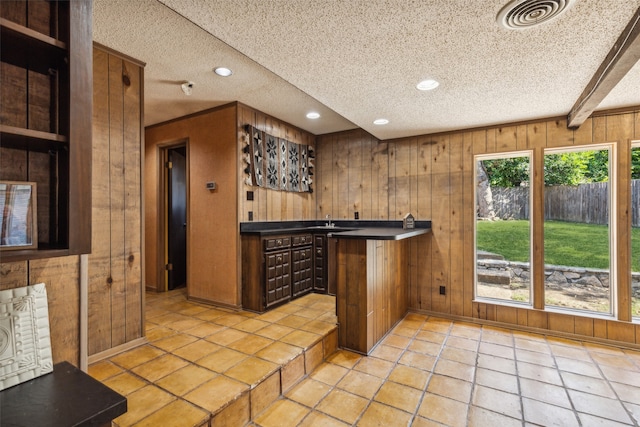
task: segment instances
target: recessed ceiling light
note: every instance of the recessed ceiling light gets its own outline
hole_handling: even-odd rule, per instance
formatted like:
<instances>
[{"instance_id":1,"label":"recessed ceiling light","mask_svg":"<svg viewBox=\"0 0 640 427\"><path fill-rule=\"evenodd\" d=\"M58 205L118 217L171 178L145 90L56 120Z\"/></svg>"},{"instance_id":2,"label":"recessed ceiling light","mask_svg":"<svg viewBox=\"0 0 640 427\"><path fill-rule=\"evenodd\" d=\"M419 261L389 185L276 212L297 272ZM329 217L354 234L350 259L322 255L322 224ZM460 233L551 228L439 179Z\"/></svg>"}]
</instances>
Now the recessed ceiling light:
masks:
<instances>
[{"instance_id":1,"label":"recessed ceiling light","mask_svg":"<svg viewBox=\"0 0 640 427\"><path fill-rule=\"evenodd\" d=\"M377 119L372 122L376 125L385 125L389 123L389 121L388 119L380 118L381 119Z\"/></svg>"},{"instance_id":2,"label":"recessed ceiling light","mask_svg":"<svg viewBox=\"0 0 640 427\"><path fill-rule=\"evenodd\" d=\"M233 72L231 69L224 67L217 67L213 70L217 75L225 77L229 76L233 74Z\"/></svg>"},{"instance_id":3,"label":"recessed ceiling light","mask_svg":"<svg viewBox=\"0 0 640 427\"><path fill-rule=\"evenodd\" d=\"M306 117L310 119L316 119L320 118L320 114L316 112L310 112L306 114Z\"/></svg>"},{"instance_id":4,"label":"recessed ceiling light","mask_svg":"<svg viewBox=\"0 0 640 427\"><path fill-rule=\"evenodd\" d=\"M435 80L431 79L427 79L429 80L424 80L418 83L416 86L417 89L423 91L433 90L439 86L439 82Z\"/></svg>"}]
</instances>

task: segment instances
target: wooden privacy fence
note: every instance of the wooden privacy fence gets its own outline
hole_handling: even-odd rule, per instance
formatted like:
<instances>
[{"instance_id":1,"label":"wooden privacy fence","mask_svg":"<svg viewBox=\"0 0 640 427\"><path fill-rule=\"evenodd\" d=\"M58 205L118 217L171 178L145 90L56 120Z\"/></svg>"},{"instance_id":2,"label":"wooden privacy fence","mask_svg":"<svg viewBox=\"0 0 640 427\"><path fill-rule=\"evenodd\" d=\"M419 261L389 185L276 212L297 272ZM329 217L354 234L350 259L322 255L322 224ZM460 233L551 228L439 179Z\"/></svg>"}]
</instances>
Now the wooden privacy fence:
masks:
<instances>
[{"instance_id":1,"label":"wooden privacy fence","mask_svg":"<svg viewBox=\"0 0 640 427\"><path fill-rule=\"evenodd\" d=\"M595 224L608 224L608 183L592 183L575 186L546 186L544 190L545 202L545 220L554 220ZM521 187L505 188L499 187L491 187L493 199L493 205L496 217L503 219L529 219L529 187ZM632 226L640 228L640 180L632 180L631 188L632 206Z\"/></svg>"}]
</instances>

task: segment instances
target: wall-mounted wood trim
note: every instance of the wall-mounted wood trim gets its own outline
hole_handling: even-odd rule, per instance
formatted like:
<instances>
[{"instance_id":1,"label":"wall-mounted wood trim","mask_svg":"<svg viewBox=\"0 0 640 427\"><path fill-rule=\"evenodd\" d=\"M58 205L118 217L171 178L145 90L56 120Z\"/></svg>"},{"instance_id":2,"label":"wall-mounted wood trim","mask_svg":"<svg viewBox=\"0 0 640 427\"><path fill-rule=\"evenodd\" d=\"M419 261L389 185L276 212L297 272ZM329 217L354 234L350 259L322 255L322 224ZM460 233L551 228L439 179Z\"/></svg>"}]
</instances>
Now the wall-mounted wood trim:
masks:
<instances>
[{"instance_id":1,"label":"wall-mounted wood trim","mask_svg":"<svg viewBox=\"0 0 640 427\"><path fill-rule=\"evenodd\" d=\"M92 160L92 111L93 101L92 97L87 95L93 92L93 64L90 59L92 55L92 19L85 19L92 16L92 3L88 1L70 2L69 9L70 36L69 43L69 97L68 104L70 125L69 126L69 139L71 147L69 157L69 193L68 197L69 209L68 218L69 254L87 254L91 252L92 218L91 180ZM67 232L66 225L61 233Z\"/></svg>"},{"instance_id":2,"label":"wall-mounted wood trim","mask_svg":"<svg viewBox=\"0 0 640 427\"><path fill-rule=\"evenodd\" d=\"M119 58L143 68L146 66L146 63L140 60L120 52L95 41L93 41L93 47L101 50L111 55Z\"/></svg>"},{"instance_id":3,"label":"wall-mounted wood trim","mask_svg":"<svg viewBox=\"0 0 640 427\"><path fill-rule=\"evenodd\" d=\"M186 120L213 113L222 110L224 110L230 107L238 105L238 102L233 102L227 103L220 105L204 110L200 111L177 118L168 120L163 122L153 124L145 127L145 129L150 130L154 129L168 125L182 122Z\"/></svg>"},{"instance_id":4,"label":"wall-mounted wood trim","mask_svg":"<svg viewBox=\"0 0 640 427\"><path fill-rule=\"evenodd\" d=\"M544 237L544 151L542 147L533 149L532 163L534 168L533 172L532 229L533 258L531 264L533 269L533 273L531 277L533 289L533 308L540 310L544 309L544 296L545 278L544 255Z\"/></svg>"},{"instance_id":5,"label":"wall-mounted wood trim","mask_svg":"<svg viewBox=\"0 0 640 427\"><path fill-rule=\"evenodd\" d=\"M634 66L640 58L640 7L634 14L593 76L575 103L568 115L568 127L574 128L582 125L600 103Z\"/></svg>"}]
</instances>

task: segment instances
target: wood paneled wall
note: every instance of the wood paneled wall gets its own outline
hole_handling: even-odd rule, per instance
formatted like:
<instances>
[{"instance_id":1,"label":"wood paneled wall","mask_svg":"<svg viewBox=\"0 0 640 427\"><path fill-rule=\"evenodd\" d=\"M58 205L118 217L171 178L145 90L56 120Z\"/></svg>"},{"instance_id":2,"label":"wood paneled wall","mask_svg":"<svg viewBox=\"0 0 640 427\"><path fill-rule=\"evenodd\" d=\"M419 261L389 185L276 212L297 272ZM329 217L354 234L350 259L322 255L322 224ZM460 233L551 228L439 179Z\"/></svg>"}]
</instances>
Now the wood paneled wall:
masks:
<instances>
[{"instance_id":1,"label":"wood paneled wall","mask_svg":"<svg viewBox=\"0 0 640 427\"><path fill-rule=\"evenodd\" d=\"M315 192L318 187L316 183L312 183L313 193L301 193L271 190L247 185L244 180L247 175L243 171L246 166L242 154L244 126L248 124L267 133L267 134L299 144L314 145L315 141L314 135L242 104L238 104L238 124L239 158L240 162L238 166L239 176L238 180L241 184L238 203L240 215L238 219L241 222L249 221L249 212L253 212L253 221L277 221L315 219ZM254 199L251 201L247 199L247 191L253 191ZM317 171L313 178L317 178Z\"/></svg>"},{"instance_id":2,"label":"wood paneled wall","mask_svg":"<svg viewBox=\"0 0 640 427\"><path fill-rule=\"evenodd\" d=\"M98 49L94 49L93 171L92 253L89 257L89 356L142 337L143 300L141 274L141 157L141 124L142 67ZM0 289L9 289L44 282L47 287L52 348L54 363L68 361L78 366L80 362L80 256L65 257L10 263L0 263ZM27 180L27 170L14 166L20 163L8 161L13 157L2 155L0 179ZM130 86L123 84L123 74L128 75ZM32 159L30 167L39 168Z\"/></svg>"},{"instance_id":3,"label":"wood paneled wall","mask_svg":"<svg viewBox=\"0 0 640 427\"><path fill-rule=\"evenodd\" d=\"M189 298L231 307L240 307L240 249L238 216L239 178L238 165L241 160L239 152L237 107L235 103L146 128L145 172L146 240L146 288L164 290L164 279L157 274L158 252L164 250L159 243L159 227L160 191L160 153L163 148L186 141L188 170L187 243L187 288ZM204 185L209 181L215 181L218 188L210 192Z\"/></svg>"},{"instance_id":4,"label":"wood paneled wall","mask_svg":"<svg viewBox=\"0 0 640 427\"><path fill-rule=\"evenodd\" d=\"M100 47L94 47L93 67L94 77L93 119L92 214L92 252L89 257L89 323L88 352L90 356L128 343L144 336L143 321L142 240L142 191L141 180L143 66Z\"/></svg>"},{"instance_id":5,"label":"wood paneled wall","mask_svg":"<svg viewBox=\"0 0 640 427\"><path fill-rule=\"evenodd\" d=\"M410 248L409 308L471 319L480 319L588 337L640 344L640 325L630 323L628 308L619 312L620 321L553 313L540 310L473 302L474 260L474 155L532 149L535 156L542 156L543 148L615 142L618 181L617 196L618 239L616 256L619 286L618 297L620 308L628 307L630 244L628 234L630 204L628 159L630 140L640 139L640 114L636 111L603 113L587 120L578 130L568 130L564 119L552 119L463 131L421 136L380 142L362 130L325 135L317 137L316 218L324 218L327 213L338 219L352 219L355 211L359 211L361 219L400 219L409 211L419 220L432 220L432 234L412 239ZM440 286L445 286L446 295L439 295ZM542 195L540 190L533 198L539 201ZM533 248L541 256L541 247ZM536 279L543 284L543 276ZM541 299L535 306L542 307ZM542 228L533 233L542 233ZM537 270L543 275L543 268Z\"/></svg>"}]
</instances>

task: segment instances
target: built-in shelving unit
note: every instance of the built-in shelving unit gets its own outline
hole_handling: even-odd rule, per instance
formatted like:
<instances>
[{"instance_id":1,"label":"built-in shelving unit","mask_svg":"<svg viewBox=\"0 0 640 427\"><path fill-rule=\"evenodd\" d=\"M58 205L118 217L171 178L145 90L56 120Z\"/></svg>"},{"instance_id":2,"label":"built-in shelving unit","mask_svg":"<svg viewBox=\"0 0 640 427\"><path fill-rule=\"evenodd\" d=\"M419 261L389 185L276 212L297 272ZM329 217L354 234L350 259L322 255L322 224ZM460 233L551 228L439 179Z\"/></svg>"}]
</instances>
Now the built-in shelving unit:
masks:
<instances>
[{"instance_id":1,"label":"built-in shelving unit","mask_svg":"<svg viewBox=\"0 0 640 427\"><path fill-rule=\"evenodd\" d=\"M39 2L22 1L0 2L0 180L37 182L38 188L37 212L38 230L38 249L1 251L0 263L85 253L91 251L91 182L92 56L92 8L90 0L79 0L70 2L47 1Z\"/></svg>"}]
</instances>

